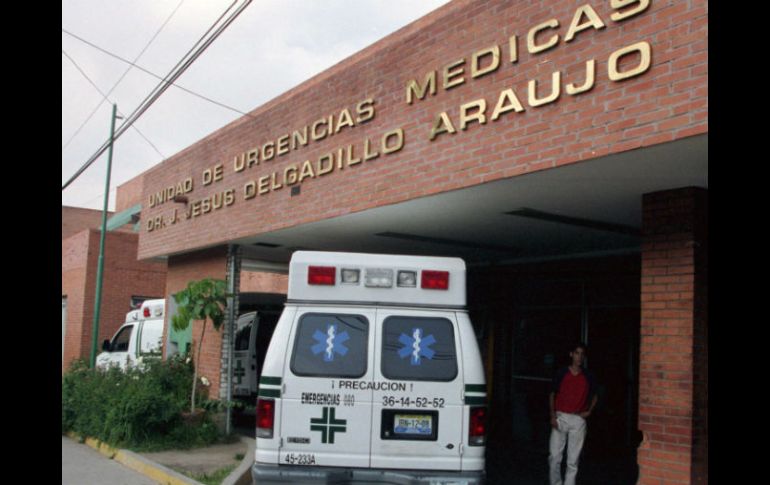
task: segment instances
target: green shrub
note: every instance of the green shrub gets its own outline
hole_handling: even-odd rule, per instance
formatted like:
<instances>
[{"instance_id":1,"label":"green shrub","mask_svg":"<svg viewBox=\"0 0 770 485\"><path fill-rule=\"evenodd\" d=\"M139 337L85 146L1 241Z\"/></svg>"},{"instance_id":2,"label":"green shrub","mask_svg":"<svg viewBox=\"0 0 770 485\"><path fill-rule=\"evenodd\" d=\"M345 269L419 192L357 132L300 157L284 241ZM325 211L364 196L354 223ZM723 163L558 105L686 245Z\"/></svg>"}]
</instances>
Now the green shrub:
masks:
<instances>
[{"instance_id":1,"label":"green shrub","mask_svg":"<svg viewBox=\"0 0 770 485\"><path fill-rule=\"evenodd\" d=\"M216 427L207 415L193 426L183 421L181 412L189 410L190 391L193 375L192 365L181 359L174 358L166 361L158 360L147 362L143 370L131 369L124 372L116 368L106 370L90 369L84 361L76 361L62 378L62 433L73 431L81 435L96 438L113 446L142 449L180 448L210 444L219 438Z\"/></svg>"}]
</instances>

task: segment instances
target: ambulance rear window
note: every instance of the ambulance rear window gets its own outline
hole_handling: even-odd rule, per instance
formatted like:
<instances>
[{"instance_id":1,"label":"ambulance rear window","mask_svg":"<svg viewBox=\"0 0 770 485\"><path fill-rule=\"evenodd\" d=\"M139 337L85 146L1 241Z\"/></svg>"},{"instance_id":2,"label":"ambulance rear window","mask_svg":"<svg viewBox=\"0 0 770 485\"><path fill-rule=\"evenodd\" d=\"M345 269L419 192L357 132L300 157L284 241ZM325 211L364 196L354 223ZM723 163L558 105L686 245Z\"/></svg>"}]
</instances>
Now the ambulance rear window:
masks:
<instances>
[{"instance_id":1,"label":"ambulance rear window","mask_svg":"<svg viewBox=\"0 0 770 485\"><path fill-rule=\"evenodd\" d=\"M346 377L357 378L363 376L367 369L367 351L369 322L365 317L358 315L309 313L300 318L296 335L291 363L291 370L295 375L317 377Z\"/></svg>"},{"instance_id":2,"label":"ambulance rear window","mask_svg":"<svg viewBox=\"0 0 770 485\"><path fill-rule=\"evenodd\" d=\"M386 378L396 380L441 381L452 381L457 375L457 365L454 332L452 322L443 318L424 318L401 316L385 318L383 328L382 373Z\"/></svg>"},{"instance_id":3,"label":"ambulance rear window","mask_svg":"<svg viewBox=\"0 0 770 485\"><path fill-rule=\"evenodd\" d=\"M252 327L252 320L237 322L238 327L236 331L235 351L245 351L249 350L250 336L251 331Z\"/></svg>"}]
</instances>

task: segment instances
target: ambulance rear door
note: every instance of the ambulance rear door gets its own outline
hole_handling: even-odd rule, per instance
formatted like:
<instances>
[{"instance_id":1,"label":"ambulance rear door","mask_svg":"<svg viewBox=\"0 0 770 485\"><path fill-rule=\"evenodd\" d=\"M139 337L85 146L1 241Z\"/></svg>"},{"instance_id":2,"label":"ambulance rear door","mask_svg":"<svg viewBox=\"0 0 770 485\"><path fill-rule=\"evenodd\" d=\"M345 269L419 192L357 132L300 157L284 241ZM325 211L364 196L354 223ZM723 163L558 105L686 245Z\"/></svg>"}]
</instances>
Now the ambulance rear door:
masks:
<instances>
[{"instance_id":1,"label":"ambulance rear door","mask_svg":"<svg viewBox=\"0 0 770 485\"><path fill-rule=\"evenodd\" d=\"M256 311L239 316L236 322L236 328L235 345L233 355L233 395L237 397L248 397L257 391L257 359L255 347L255 342L259 319Z\"/></svg>"},{"instance_id":2,"label":"ambulance rear door","mask_svg":"<svg viewBox=\"0 0 770 485\"><path fill-rule=\"evenodd\" d=\"M372 379L374 374L373 353L375 311L370 307L349 307L319 306L300 308L296 315L290 338L284 372L280 419L281 447L279 453L279 464L300 465L366 467L370 466L370 443L372 400Z\"/></svg>"},{"instance_id":3,"label":"ambulance rear door","mask_svg":"<svg viewBox=\"0 0 770 485\"><path fill-rule=\"evenodd\" d=\"M386 383L374 389L373 401L372 454L372 468L460 470L463 441L463 390L461 349L455 313L450 311L379 308L377 312L377 336L376 349L379 364L374 373L375 382Z\"/></svg>"}]
</instances>

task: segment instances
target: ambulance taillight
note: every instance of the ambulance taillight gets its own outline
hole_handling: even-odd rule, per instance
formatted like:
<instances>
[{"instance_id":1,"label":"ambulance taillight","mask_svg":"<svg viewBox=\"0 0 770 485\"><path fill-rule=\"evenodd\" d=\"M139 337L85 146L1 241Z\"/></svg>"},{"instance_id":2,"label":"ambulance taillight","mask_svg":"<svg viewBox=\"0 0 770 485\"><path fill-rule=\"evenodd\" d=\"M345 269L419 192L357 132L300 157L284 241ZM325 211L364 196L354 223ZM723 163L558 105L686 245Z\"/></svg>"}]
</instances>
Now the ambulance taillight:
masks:
<instances>
[{"instance_id":1,"label":"ambulance taillight","mask_svg":"<svg viewBox=\"0 0 770 485\"><path fill-rule=\"evenodd\" d=\"M481 446L485 445L486 437L486 407L471 407L470 410L469 437L469 445L474 446Z\"/></svg>"},{"instance_id":2,"label":"ambulance taillight","mask_svg":"<svg viewBox=\"0 0 770 485\"><path fill-rule=\"evenodd\" d=\"M275 401L271 400L258 398L256 409L256 419L257 423L256 436L260 438L273 438L275 407Z\"/></svg>"},{"instance_id":3,"label":"ambulance taillight","mask_svg":"<svg viewBox=\"0 0 770 485\"><path fill-rule=\"evenodd\" d=\"M144 318L149 318L151 315L150 309L149 307L145 307L143 310L143 314Z\"/></svg>"}]
</instances>

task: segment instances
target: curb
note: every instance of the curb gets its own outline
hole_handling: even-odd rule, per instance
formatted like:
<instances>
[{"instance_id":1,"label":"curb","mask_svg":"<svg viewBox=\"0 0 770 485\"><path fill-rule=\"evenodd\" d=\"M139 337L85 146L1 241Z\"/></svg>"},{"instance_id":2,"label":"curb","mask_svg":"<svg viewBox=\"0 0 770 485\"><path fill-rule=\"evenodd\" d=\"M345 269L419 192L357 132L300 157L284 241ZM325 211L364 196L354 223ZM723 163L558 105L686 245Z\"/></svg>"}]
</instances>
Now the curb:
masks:
<instances>
[{"instance_id":1,"label":"curb","mask_svg":"<svg viewBox=\"0 0 770 485\"><path fill-rule=\"evenodd\" d=\"M246 454L238 467L227 477L222 481L221 485L252 485L251 468L254 462L255 456L255 450L256 440L252 438L248 438L241 436L240 438L241 442L247 444L248 448Z\"/></svg>"},{"instance_id":2,"label":"curb","mask_svg":"<svg viewBox=\"0 0 770 485\"><path fill-rule=\"evenodd\" d=\"M165 485L204 485L197 481L162 465L153 462L133 452L126 450L113 448L106 444L94 438L86 438L83 442L103 455L120 463L125 466ZM81 442L82 438L78 435L74 433L67 433L68 437L76 441Z\"/></svg>"}]
</instances>

